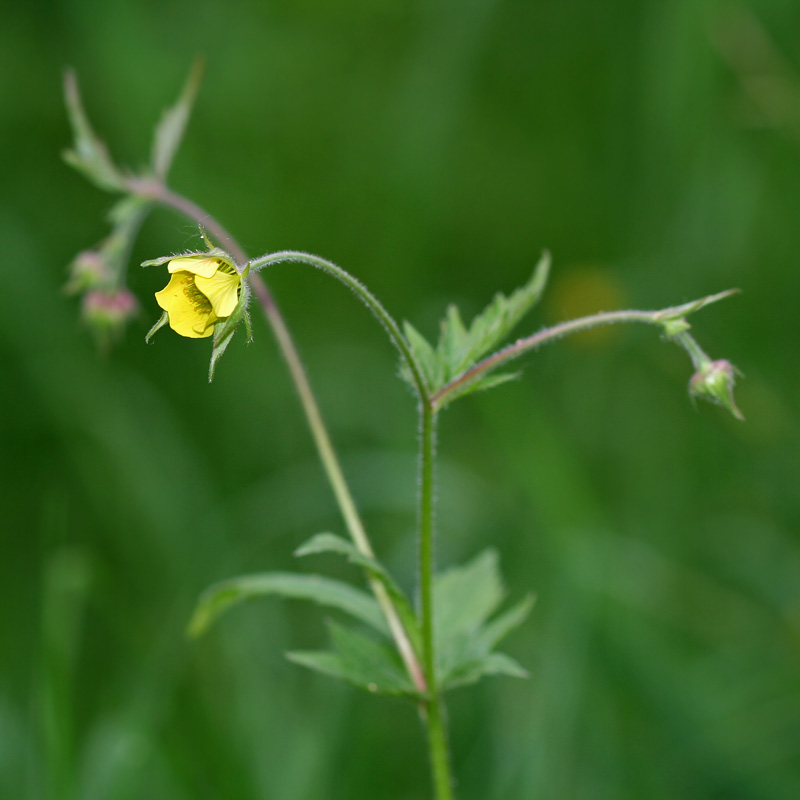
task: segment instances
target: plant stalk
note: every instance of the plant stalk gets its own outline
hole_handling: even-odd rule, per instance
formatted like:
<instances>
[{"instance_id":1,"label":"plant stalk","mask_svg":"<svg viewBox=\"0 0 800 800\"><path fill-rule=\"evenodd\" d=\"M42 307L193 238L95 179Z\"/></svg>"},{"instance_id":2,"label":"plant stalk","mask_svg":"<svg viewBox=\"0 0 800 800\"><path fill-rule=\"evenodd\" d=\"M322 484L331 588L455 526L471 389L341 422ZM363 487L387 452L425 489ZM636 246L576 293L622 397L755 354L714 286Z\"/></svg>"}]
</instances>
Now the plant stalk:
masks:
<instances>
[{"instance_id":1,"label":"plant stalk","mask_svg":"<svg viewBox=\"0 0 800 800\"><path fill-rule=\"evenodd\" d=\"M435 565L434 530L434 473L436 413L428 399L420 401L420 478L418 559L420 598L420 623L425 674L428 682L428 698L425 708L424 720L427 726L432 778L436 800L454 800L453 785L447 731L446 710L439 686L437 671L433 588Z\"/></svg>"},{"instance_id":2,"label":"plant stalk","mask_svg":"<svg viewBox=\"0 0 800 800\"><path fill-rule=\"evenodd\" d=\"M324 469L352 540L361 553L374 559L374 553L345 478L292 336L269 289L258 274L252 272L247 278L268 322L273 330L295 386ZM130 192L158 202L186 216L204 227L215 241L229 252L242 268L248 262L248 258L243 248L221 223L192 201L170 190L160 182L129 179ZM371 576L367 576L372 591L383 613L412 683L421 694L427 691L425 674L391 598L383 585Z\"/></svg>"},{"instance_id":3,"label":"plant stalk","mask_svg":"<svg viewBox=\"0 0 800 800\"><path fill-rule=\"evenodd\" d=\"M437 409L441 408L446 397L452 392L478 379L487 372L544 344L558 339L566 335L604 325L623 322L642 322L652 324L663 325L663 321L658 318L662 311L646 311L628 310L626 311L604 312L564 322L543 330L526 338L522 338L489 356L464 372L442 388L431 397L432 408Z\"/></svg>"}]
</instances>

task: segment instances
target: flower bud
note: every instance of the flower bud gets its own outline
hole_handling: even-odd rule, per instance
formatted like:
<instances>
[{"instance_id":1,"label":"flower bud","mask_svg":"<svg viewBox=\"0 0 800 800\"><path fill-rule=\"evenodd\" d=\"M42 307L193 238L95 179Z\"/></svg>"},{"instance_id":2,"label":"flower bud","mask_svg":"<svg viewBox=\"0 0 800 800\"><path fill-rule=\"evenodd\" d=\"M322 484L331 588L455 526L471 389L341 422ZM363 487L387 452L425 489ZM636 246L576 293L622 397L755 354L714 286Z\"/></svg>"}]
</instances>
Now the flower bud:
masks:
<instances>
[{"instance_id":1,"label":"flower bud","mask_svg":"<svg viewBox=\"0 0 800 800\"><path fill-rule=\"evenodd\" d=\"M744 420L744 417L734 402L733 393L736 369L728 360L709 361L702 364L698 370L691 378L689 384L690 395L703 398L727 408L736 419Z\"/></svg>"},{"instance_id":2,"label":"flower bud","mask_svg":"<svg viewBox=\"0 0 800 800\"><path fill-rule=\"evenodd\" d=\"M84 295L82 305L82 315L103 344L107 343L121 333L128 321L134 317L138 310L138 303L134 295L126 288L114 290L92 289Z\"/></svg>"},{"instance_id":3,"label":"flower bud","mask_svg":"<svg viewBox=\"0 0 800 800\"><path fill-rule=\"evenodd\" d=\"M87 250L78 254L69 267L69 279L65 288L67 294L73 294L109 285L111 278L111 271L107 261L102 252L95 250Z\"/></svg>"}]
</instances>

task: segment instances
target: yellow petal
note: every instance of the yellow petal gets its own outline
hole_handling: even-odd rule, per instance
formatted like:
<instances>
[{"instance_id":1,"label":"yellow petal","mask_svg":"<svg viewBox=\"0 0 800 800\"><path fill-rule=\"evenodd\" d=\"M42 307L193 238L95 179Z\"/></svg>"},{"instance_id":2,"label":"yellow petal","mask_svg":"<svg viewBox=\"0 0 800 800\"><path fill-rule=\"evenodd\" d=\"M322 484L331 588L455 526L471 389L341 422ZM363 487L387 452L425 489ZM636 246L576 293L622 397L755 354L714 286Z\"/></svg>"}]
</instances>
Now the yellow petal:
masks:
<instances>
[{"instance_id":1,"label":"yellow petal","mask_svg":"<svg viewBox=\"0 0 800 800\"><path fill-rule=\"evenodd\" d=\"M180 271L184 271L207 278L212 277L222 264L221 260L214 258L205 258L194 256L187 256L173 259L168 264L168 269L169 273L175 273Z\"/></svg>"},{"instance_id":2,"label":"yellow petal","mask_svg":"<svg viewBox=\"0 0 800 800\"><path fill-rule=\"evenodd\" d=\"M195 285L210 301L213 311L218 317L223 318L229 316L238 305L240 281L238 274L229 274L218 270L212 277L205 277L198 275L195 279Z\"/></svg>"},{"instance_id":3,"label":"yellow petal","mask_svg":"<svg viewBox=\"0 0 800 800\"><path fill-rule=\"evenodd\" d=\"M216 320L209 301L195 286L195 276L185 271L173 274L168 285L162 290L154 294L159 306L168 313L170 327L180 335L190 338L205 338L213 334L213 324Z\"/></svg>"}]
</instances>

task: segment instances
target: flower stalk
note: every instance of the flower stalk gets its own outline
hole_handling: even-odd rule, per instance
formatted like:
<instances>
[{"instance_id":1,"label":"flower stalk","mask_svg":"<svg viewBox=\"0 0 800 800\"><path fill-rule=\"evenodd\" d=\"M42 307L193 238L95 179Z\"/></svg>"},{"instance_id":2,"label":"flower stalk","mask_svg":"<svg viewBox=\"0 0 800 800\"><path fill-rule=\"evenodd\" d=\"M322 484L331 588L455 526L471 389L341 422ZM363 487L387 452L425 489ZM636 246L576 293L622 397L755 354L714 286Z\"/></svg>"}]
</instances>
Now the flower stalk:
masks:
<instances>
[{"instance_id":1,"label":"flower stalk","mask_svg":"<svg viewBox=\"0 0 800 800\"><path fill-rule=\"evenodd\" d=\"M268 287L251 266L247 279L275 336L290 373L321 461L349 533L355 545L363 555L374 559L374 552L348 486L295 344L287 325ZM130 179L128 185L129 191L173 209L196 222L228 250L236 261L238 270L242 273L249 262L244 249L218 220L192 201L170 190L158 181ZM373 577L368 576L370 587L383 613L412 683L420 693L426 693L427 687L424 672L392 600L383 585Z\"/></svg>"}]
</instances>

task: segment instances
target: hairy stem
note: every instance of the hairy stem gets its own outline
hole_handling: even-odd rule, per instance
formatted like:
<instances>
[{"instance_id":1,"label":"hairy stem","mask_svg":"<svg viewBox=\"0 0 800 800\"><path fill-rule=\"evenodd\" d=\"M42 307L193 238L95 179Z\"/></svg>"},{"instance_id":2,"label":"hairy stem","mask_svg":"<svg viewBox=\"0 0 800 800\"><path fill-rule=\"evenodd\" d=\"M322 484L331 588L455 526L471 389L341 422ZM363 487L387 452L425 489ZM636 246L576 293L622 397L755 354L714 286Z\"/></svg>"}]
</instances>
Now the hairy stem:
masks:
<instances>
[{"instance_id":1,"label":"hairy stem","mask_svg":"<svg viewBox=\"0 0 800 800\"><path fill-rule=\"evenodd\" d=\"M439 800L451 800L454 796L450 761L445 707L438 681L436 652L433 587L435 567L434 530L434 470L436 413L429 402L421 401L420 406L420 473L418 560L420 596L420 623L425 674L428 682L428 697L424 717L428 732L429 752L435 796Z\"/></svg>"},{"instance_id":2,"label":"hairy stem","mask_svg":"<svg viewBox=\"0 0 800 800\"><path fill-rule=\"evenodd\" d=\"M301 262L325 271L350 288L378 318L411 371L419 399L420 419L420 475L418 560L420 603L419 609L423 664L427 695L421 705L422 717L427 730L433 786L437 800L453 800L453 792L445 707L438 684L436 665L433 586L435 566L434 551L434 470L436 414L419 366L394 320L370 291L346 271L321 257L297 251L285 251L264 256L249 263L252 271L281 262Z\"/></svg>"},{"instance_id":3,"label":"hairy stem","mask_svg":"<svg viewBox=\"0 0 800 800\"><path fill-rule=\"evenodd\" d=\"M270 265L287 262L303 263L324 271L334 277L353 291L360 300L370 309L389 335L390 339L408 366L413 378L418 397L423 404L428 402L428 391L422 376L421 370L397 324L380 302L366 287L350 274L332 262L312 254L296 251L283 251L263 256L250 262L251 273Z\"/></svg>"},{"instance_id":4,"label":"hairy stem","mask_svg":"<svg viewBox=\"0 0 800 800\"><path fill-rule=\"evenodd\" d=\"M630 311L605 312L565 322L543 330L529 337L520 339L493 354L464 372L442 388L431 397L431 403L434 409L441 408L444 401L450 393L478 379L488 372L540 346L569 334L608 324L624 322L641 322L659 325L664 323L657 317L664 312L654 311Z\"/></svg>"},{"instance_id":5,"label":"hairy stem","mask_svg":"<svg viewBox=\"0 0 800 800\"><path fill-rule=\"evenodd\" d=\"M258 274L252 272L247 278L275 335L295 386L324 469L353 542L366 557L374 558L374 553L352 497L294 342L284 319L267 286ZM203 226L217 243L229 252L242 268L249 261L243 248L221 223L194 202L168 189L160 182L131 179L128 188L133 193L160 203L177 211ZM423 694L427 688L424 672L391 598L383 585L368 575L370 586L380 606L413 684Z\"/></svg>"}]
</instances>

